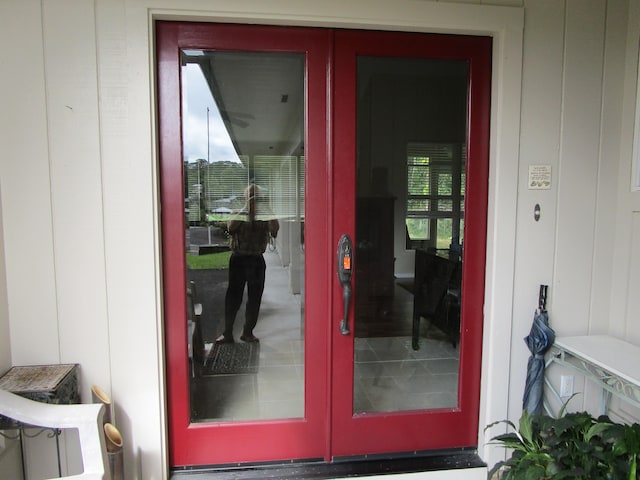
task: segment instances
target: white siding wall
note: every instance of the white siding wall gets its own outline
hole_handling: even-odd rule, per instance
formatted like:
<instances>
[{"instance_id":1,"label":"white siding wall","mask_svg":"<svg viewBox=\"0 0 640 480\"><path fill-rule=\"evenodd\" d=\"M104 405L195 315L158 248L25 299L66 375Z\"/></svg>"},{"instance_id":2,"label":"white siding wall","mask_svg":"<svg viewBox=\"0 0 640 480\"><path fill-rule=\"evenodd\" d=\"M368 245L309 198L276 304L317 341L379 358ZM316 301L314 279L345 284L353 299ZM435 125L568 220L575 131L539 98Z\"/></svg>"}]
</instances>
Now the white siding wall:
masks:
<instances>
[{"instance_id":1,"label":"white siding wall","mask_svg":"<svg viewBox=\"0 0 640 480\"><path fill-rule=\"evenodd\" d=\"M522 339L528 333L536 302L538 283L550 284L549 310L551 322L558 335L610 334L639 344L637 296L632 293L640 287L638 276L639 241L634 236L634 211L638 211L639 194L630 192L632 136L638 61L638 2L574 1L535 1L526 2L522 105L522 121L516 259L509 416L516 419L520 412L528 350L524 349ZM551 164L553 171L553 188L549 191L529 191L526 184L528 164ZM599 403L599 393L588 387L585 394L572 402L573 409L592 408ZM536 202L543 208L540 222L534 222L532 212ZM576 391L584 390L581 379L577 379Z\"/></svg>"},{"instance_id":2,"label":"white siding wall","mask_svg":"<svg viewBox=\"0 0 640 480\"><path fill-rule=\"evenodd\" d=\"M2 49L3 72L0 78L3 114L0 118L0 129L2 152L1 181L9 316L11 320L11 342L15 347L12 352L14 362L30 362L34 363L59 360L57 313L53 249L53 226L49 169L42 25L42 13L39 2L5 2L0 5L1 36L8 46L18 42L21 48ZM36 270L35 274L27 274L27 268ZM31 345L38 345L38 349L26 348ZM34 303L34 292L37 292L37 303Z\"/></svg>"},{"instance_id":3,"label":"white siding wall","mask_svg":"<svg viewBox=\"0 0 640 480\"><path fill-rule=\"evenodd\" d=\"M125 438L127 479L164 479L166 462L161 303L154 124L152 18L156 16L264 22L491 34L495 35L487 289L480 430L490 421L519 416L528 353L522 339L528 333L540 283L550 284L549 310L552 324L559 334L610 333L640 343L638 320L640 277L640 193L630 193L631 147L634 127L640 8L640 0L496 0L489 3L525 8L496 8L479 1L458 2L401 0L310 1L205 0L6 0L0 3L0 60L4 70L0 76L0 198L6 277L6 300L0 295L0 328L11 333L0 338L0 368L13 364L77 362L82 365L82 394L87 401L92 382L110 392L116 406L116 421ZM553 187L546 192L527 189L527 168L533 164L550 164L553 172ZM489 449L480 451L491 464L501 452ZM533 221L534 204L541 204L541 221Z\"/></svg>"},{"instance_id":4,"label":"white siding wall","mask_svg":"<svg viewBox=\"0 0 640 480\"><path fill-rule=\"evenodd\" d=\"M521 402L528 351L522 341L529 331L537 300L539 284L549 284L548 308L552 326L558 335L575 335L591 333L607 333L610 301L612 245L615 231L609 212L615 210L615 177L620 159L617 153L621 108L620 86L623 68L618 52L626 50L619 31L626 29L624 2L534 0L525 2L525 26L518 210L510 395L510 418L517 418L522 408ZM552 165L552 190L528 190L527 179L528 165ZM535 204L541 205L541 218L537 223L532 216Z\"/></svg>"}]
</instances>

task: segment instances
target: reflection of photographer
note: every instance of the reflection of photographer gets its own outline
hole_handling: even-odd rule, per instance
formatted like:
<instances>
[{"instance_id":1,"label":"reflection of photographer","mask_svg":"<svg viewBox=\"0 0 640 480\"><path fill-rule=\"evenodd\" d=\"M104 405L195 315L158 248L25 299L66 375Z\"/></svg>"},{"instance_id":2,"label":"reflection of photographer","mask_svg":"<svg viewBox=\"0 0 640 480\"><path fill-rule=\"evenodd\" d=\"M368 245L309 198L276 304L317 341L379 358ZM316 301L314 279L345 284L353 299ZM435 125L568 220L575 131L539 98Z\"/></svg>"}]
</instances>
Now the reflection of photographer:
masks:
<instances>
[{"instance_id":1,"label":"reflection of photographer","mask_svg":"<svg viewBox=\"0 0 640 480\"><path fill-rule=\"evenodd\" d=\"M260 188L251 183L245 191L245 205L241 210L233 213L232 218L228 223L228 230L231 237L231 247L232 253L229 264L229 278L228 287L225 298L225 325L223 334L217 338L216 343L234 343L233 332L233 327L236 315L241 305L245 286L247 286L247 300L243 332L240 338L246 342L259 342L258 338L253 335L253 330L257 323L264 286L266 266L262 255L265 251L271 237L276 237L279 227L279 223L265 199L260 197Z\"/></svg>"}]
</instances>

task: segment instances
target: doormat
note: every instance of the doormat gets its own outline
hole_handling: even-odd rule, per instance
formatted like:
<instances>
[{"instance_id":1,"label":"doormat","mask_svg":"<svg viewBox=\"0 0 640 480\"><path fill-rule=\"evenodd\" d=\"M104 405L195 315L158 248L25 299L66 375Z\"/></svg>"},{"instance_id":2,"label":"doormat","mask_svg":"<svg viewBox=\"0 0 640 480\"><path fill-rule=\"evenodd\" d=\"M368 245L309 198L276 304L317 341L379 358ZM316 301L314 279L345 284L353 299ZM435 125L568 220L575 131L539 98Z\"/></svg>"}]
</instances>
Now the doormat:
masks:
<instances>
[{"instance_id":1,"label":"doormat","mask_svg":"<svg viewBox=\"0 0 640 480\"><path fill-rule=\"evenodd\" d=\"M203 376L224 375L258 374L260 343L240 343L214 344L204 366L203 372Z\"/></svg>"}]
</instances>

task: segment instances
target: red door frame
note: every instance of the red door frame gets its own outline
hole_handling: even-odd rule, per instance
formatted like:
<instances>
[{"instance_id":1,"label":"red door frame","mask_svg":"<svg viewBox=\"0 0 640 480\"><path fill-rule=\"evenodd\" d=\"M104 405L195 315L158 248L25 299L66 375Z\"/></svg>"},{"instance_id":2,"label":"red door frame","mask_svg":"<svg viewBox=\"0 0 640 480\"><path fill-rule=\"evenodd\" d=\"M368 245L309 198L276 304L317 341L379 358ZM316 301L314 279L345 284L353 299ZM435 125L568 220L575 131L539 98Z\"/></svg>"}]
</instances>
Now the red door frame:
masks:
<instances>
[{"instance_id":1,"label":"red door frame","mask_svg":"<svg viewBox=\"0 0 640 480\"><path fill-rule=\"evenodd\" d=\"M349 372L334 376L332 410L333 456L347 456L368 453L403 452L473 446L477 445L483 315L489 151L491 64L491 38L477 37L342 30L335 33L333 99L334 149L334 208L332 237L335 245L344 232L355 238L355 216L356 88L356 56L383 56L466 60L469 65L467 154L467 176L465 198L465 226L462 298L458 408L424 411L353 415L353 336L342 336L336 327L332 331L334 372ZM333 318L341 318L340 301L333 305ZM333 279L333 295L339 299L340 283Z\"/></svg>"},{"instance_id":2,"label":"red door frame","mask_svg":"<svg viewBox=\"0 0 640 480\"><path fill-rule=\"evenodd\" d=\"M161 208L167 397L169 416L169 450L171 467L270 461L281 459L321 459L373 453L400 452L470 446L477 443L485 260L491 53L491 42L489 38L219 24L160 22L156 23ZM187 351L186 286L181 134L180 52L182 48L304 53L306 57L307 103L305 125L306 178L305 245L306 252L305 291L310 293L305 300L305 419L191 424L189 412L189 379ZM340 234L347 232L355 239L355 59L358 54L468 59L470 67L469 121L463 286L465 306L462 311L462 325L459 394L459 408L424 412L403 412L381 415L352 415L353 357L353 337L340 335L336 324L342 316L342 293L335 272L335 251Z\"/></svg>"}]
</instances>

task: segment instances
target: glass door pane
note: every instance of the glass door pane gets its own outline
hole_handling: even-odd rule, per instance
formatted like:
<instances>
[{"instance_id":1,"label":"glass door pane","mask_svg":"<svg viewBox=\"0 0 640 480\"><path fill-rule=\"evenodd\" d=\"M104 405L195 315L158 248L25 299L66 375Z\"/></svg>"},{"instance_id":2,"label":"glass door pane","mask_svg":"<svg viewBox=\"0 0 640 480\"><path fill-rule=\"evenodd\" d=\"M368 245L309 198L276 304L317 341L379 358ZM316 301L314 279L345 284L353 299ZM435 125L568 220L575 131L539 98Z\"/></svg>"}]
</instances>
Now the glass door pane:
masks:
<instances>
[{"instance_id":1,"label":"glass door pane","mask_svg":"<svg viewBox=\"0 0 640 480\"><path fill-rule=\"evenodd\" d=\"M357 62L356 236L357 240L353 410L355 414L397 411L458 408L460 315L464 221L464 196L467 128L468 66L467 61L359 56Z\"/></svg>"},{"instance_id":2,"label":"glass door pane","mask_svg":"<svg viewBox=\"0 0 640 480\"><path fill-rule=\"evenodd\" d=\"M238 52L183 49L181 55L182 124L184 170L188 348L190 371L190 422L259 420L304 417L304 409L304 67L304 54Z\"/></svg>"}]
</instances>

